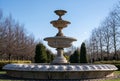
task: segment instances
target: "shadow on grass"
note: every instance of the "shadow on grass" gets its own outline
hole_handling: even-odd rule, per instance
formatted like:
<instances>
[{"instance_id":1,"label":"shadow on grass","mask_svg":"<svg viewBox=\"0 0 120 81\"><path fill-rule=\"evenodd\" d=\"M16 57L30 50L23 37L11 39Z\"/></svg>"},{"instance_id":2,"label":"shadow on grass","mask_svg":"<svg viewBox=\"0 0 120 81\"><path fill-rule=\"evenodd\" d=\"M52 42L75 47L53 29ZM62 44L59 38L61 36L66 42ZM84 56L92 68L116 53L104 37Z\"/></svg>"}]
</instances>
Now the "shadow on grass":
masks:
<instances>
[{"instance_id":1,"label":"shadow on grass","mask_svg":"<svg viewBox=\"0 0 120 81\"><path fill-rule=\"evenodd\" d=\"M19 78L11 77L5 74L0 74L0 81L42 81L40 80L35 80L31 79Z\"/></svg>"}]
</instances>

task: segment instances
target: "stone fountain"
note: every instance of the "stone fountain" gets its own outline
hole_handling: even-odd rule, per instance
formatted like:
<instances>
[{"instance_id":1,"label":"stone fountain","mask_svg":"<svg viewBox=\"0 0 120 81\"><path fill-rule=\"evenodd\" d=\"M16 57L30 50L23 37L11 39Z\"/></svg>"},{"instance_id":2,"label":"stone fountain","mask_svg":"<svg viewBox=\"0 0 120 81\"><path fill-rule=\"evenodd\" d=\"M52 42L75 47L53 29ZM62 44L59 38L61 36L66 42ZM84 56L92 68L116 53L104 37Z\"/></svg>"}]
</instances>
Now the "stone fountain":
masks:
<instances>
[{"instance_id":1,"label":"stone fountain","mask_svg":"<svg viewBox=\"0 0 120 81\"><path fill-rule=\"evenodd\" d=\"M71 46L73 41L76 41L76 39L71 37L64 36L63 32L62 34L62 29L66 27L67 27L68 24L70 24L70 22L62 19L62 16L67 12L64 10L56 10L55 13L59 16L58 20L55 20L50 22L54 27L58 29L58 33L53 37L48 37L43 40L48 41L48 45L51 47L56 48L57 52L57 54L55 58L52 62L53 63L47 64L14 64L8 64L3 67L4 70L6 70L8 76L21 78L38 79L43 79L47 80L51 79L52 80L57 79L68 80L72 79L76 80L91 79L102 78L114 76L113 73L113 72L118 69L113 65L109 64L73 64L69 63L63 55L63 49Z\"/></svg>"},{"instance_id":2,"label":"stone fountain","mask_svg":"<svg viewBox=\"0 0 120 81\"><path fill-rule=\"evenodd\" d=\"M74 41L76 41L76 39L71 37L64 36L63 32L62 34L62 29L68 26L66 25L71 23L68 21L62 20L62 19L61 15L62 16L67 12L64 10L56 10L55 13L59 16L58 20L55 20L50 22L54 27L58 29L58 32L55 37L50 37L43 39L46 41L48 41L48 45L54 48L58 48L55 50L57 50L57 54L55 58L52 63L53 64L62 64L66 63L64 64L68 63L66 59L63 55L63 52L64 48L70 47L72 44L70 44Z\"/></svg>"}]
</instances>

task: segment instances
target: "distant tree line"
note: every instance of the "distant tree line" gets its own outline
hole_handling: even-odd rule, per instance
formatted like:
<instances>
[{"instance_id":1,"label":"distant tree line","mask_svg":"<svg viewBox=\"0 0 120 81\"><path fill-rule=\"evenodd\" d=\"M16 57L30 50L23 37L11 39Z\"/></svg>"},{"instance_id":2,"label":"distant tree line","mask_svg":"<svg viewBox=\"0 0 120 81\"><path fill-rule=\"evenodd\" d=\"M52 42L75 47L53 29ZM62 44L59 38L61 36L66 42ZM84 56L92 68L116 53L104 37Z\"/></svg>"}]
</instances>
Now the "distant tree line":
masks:
<instances>
[{"instance_id":1,"label":"distant tree line","mask_svg":"<svg viewBox=\"0 0 120 81\"><path fill-rule=\"evenodd\" d=\"M7 17L3 17L2 11L0 11L0 60L24 60L24 59L28 60L33 58L34 57L34 53L35 43L33 35L27 34L25 30L23 25L19 24L19 22L17 22L13 19L12 19L11 15Z\"/></svg>"},{"instance_id":2,"label":"distant tree line","mask_svg":"<svg viewBox=\"0 0 120 81\"><path fill-rule=\"evenodd\" d=\"M84 60L84 57L87 58L89 63L96 61L101 61L116 60L120 60L120 0L118 3L109 14L100 25L100 26L92 30L92 32L90 38L88 40L84 41L86 45L86 54L87 54L86 56L84 52L83 55L80 53L79 48L75 49L73 53L71 54L70 59L69 57L70 62L75 63L80 63ZM82 64L83 63L85 62L82 62Z\"/></svg>"},{"instance_id":3,"label":"distant tree line","mask_svg":"<svg viewBox=\"0 0 120 81\"><path fill-rule=\"evenodd\" d=\"M34 62L34 61L37 62L36 60L38 57L39 62L37 63L47 63L51 62L51 61L54 57L52 52L48 49L47 49L43 43L36 42L33 35L27 33L26 30L25 30L23 25L19 24L19 22L17 22L13 19L11 15L7 16L9 17L4 17L1 9L0 11L0 60L30 60ZM37 53L38 55L35 54Z\"/></svg>"},{"instance_id":4,"label":"distant tree line","mask_svg":"<svg viewBox=\"0 0 120 81\"><path fill-rule=\"evenodd\" d=\"M93 30L91 35L89 39L87 41L86 39L87 49L87 53L89 57L89 61L92 62L96 61L109 60L120 60L120 0L118 3L109 14L103 21L100 25L100 26L94 29Z\"/></svg>"},{"instance_id":5,"label":"distant tree line","mask_svg":"<svg viewBox=\"0 0 120 81\"><path fill-rule=\"evenodd\" d=\"M71 48L65 53L66 58L72 63L85 63L89 61L90 62L108 60L120 60L120 0L118 3L109 14L97 28L93 29L93 30L89 39L84 42L86 43L82 43L80 48L74 49L75 48ZM1 10L0 13L0 60L3 59L10 60L14 59L15 60L22 60L26 59L31 60L35 60L35 62L40 63L47 63L52 61L54 57L52 52L45 47L44 44L40 43L36 43L34 39L34 36L31 35L26 33L26 32L23 25L20 24L14 20L13 20L11 16L5 17L4 18ZM70 56L66 56L66 55L68 55Z\"/></svg>"}]
</instances>

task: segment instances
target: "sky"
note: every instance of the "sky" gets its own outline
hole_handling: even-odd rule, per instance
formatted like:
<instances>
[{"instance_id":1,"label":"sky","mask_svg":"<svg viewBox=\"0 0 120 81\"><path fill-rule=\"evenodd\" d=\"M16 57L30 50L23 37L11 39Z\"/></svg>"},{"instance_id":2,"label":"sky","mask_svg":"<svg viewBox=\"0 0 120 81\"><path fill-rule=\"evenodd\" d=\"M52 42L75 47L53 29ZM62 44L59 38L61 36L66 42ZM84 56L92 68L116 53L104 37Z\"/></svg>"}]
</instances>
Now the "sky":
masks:
<instances>
[{"instance_id":1,"label":"sky","mask_svg":"<svg viewBox=\"0 0 120 81\"><path fill-rule=\"evenodd\" d=\"M0 8L5 16L8 16L10 13L12 16L12 18L19 22L19 23L24 25L24 27L28 33L33 34L35 38L35 40L42 40L45 45L47 45L47 41L46 43L43 39L47 37L51 37L55 36L58 31L57 29L53 27L50 23L50 21L59 19L58 18L58 16L53 12L56 10L65 10L68 12L61 18L64 20L70 21L71 23L68 27L63 29L63 32L65 36L73 37L77 39L77 41L73 43L74 46L79 47L80 47L81 43L90 38L91 32L93 29L98 27L103 20L107 17L109 13L117 3L119 1L117 0L0 0ZM48 47L49 49L49 46Z\"/></svg>"}]
</instances>

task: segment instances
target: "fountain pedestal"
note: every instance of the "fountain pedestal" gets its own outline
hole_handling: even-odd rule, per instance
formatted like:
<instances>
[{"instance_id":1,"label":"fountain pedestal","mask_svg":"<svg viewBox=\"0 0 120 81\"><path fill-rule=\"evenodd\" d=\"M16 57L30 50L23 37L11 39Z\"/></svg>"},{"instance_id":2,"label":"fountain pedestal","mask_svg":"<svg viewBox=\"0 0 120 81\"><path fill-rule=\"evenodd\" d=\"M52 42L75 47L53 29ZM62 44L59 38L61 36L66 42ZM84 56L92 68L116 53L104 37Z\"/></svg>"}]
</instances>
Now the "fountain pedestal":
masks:
<instances>
[{"instance_id":1,"label":"fountain pedestal","mask_svg":"<svg viewBox=\"0 0 120 81\"><path fill-rule=\"evenodd\" d=\"M56 51L57 49L57 54L55 58L52 63L53 64L59 64L68 63L68 62L64 56L63 55L64 49L62 48L57 48Z\"/></svg>"}]
</instances>

